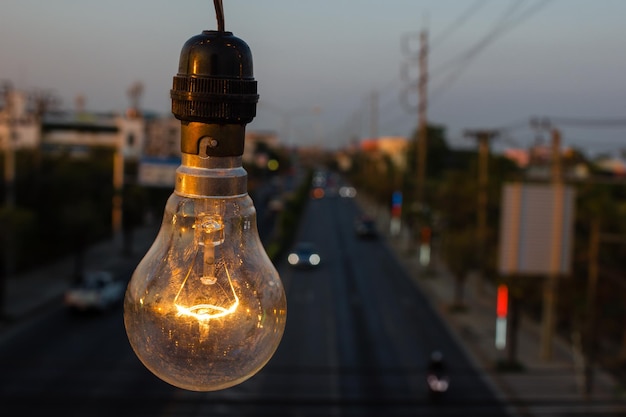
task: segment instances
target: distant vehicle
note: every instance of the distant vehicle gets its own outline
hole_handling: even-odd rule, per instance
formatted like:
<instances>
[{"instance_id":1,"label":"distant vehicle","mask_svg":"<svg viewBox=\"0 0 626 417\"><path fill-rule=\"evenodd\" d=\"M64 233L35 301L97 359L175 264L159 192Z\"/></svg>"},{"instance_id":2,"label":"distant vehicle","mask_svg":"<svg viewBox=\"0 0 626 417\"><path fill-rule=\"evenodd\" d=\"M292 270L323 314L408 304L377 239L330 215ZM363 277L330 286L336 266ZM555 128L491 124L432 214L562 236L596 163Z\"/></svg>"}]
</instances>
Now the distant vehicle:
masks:
<instances>
[{"instance_id":1,"label":"distant vehicle","mask_svg":"<svg viewBox=\"0 0 626 417\"><path fill-rule=\"evenodd\" d=\"M376 224L374 219L366 216L358 218L355 222L355 232L359 237L364 238L372 238L377 236Z\"/></svg>"},{"instance_id":2,"label":"distant vehicle","mask_svg":"<svg viewBox=\"0 0 626 417\"><path fill-rule=\"evenodd\" d=\"M279 198L273 198L275 199L271 199L268 203L268 206L269 210L274 212L278 212L284 209L284 205L283 201Z\"/></svg>"},{"instance_id":3,"label":"distant vehicle","mask_svg":"<svg viewBox=\"0 0 626 417\"><path fill-rule=\"evenodd\" d=\"M64 295L64 303L71 311L104 311L112 307L118 303L123 299L126 287L124 283L114 278L113 274L107 271L88 271L81 281L67 290Z\"/></svg>"},{"instance_id":4,"label":"distant vehicle","mask_svg":"<svg viewBox=\"0 0 626 417\"><path fill-rule=\"evenodd\" d=\"M311 190L311 198L316 199L320 199L324 197L325 195L325 193L324 188L320 187L316 187Z\"/></svg>"},{"instance_id":5,"label":"distant vehicle","mask_svg":"<svg viewBox=\"0 0 626 417\"><path fill-rule=\"evenodd\" d=\"M321 262L321 258L314 244L310 242L300 242L295 245L293 249L289 254L287 260L290 265L296 267L313 267L317 266Z\"/></svg>"},{"instance_id":6,"label":"distant vehicle","mask_svg":"<svg viewBox=\"0 0 626 417\"><path fill-rule=\"evenodd\" d=\"M339 189L339 193L340 197L345 198L352 198L356 197L357 193L356 189L354 187L350 186L341 186Z\"/></svg>"},{"instance_id":7,"label":"distant vehicle","mask_svg":"<svg viewBox=\"0 0 626 417\"><path fill-rule=\"evenodd\" d=\"M327 174L323 171L316 171L313 176L312 181L313 188L314 187L325 187L327 182Z\"/></svg>"},{"instance_id":8,"label":"distant vehicle","mask_svg":"<svg viewBox=\"0 0 626 417\"><path fill-rule=\"evenodd\" d=\"M448 391L450 382L444 361L442 353L438 351L433 351L431 354L430 360L428 365L426 379L429 392L432 399L436 400L446 392Z\"/></svg>"}]
</instances>

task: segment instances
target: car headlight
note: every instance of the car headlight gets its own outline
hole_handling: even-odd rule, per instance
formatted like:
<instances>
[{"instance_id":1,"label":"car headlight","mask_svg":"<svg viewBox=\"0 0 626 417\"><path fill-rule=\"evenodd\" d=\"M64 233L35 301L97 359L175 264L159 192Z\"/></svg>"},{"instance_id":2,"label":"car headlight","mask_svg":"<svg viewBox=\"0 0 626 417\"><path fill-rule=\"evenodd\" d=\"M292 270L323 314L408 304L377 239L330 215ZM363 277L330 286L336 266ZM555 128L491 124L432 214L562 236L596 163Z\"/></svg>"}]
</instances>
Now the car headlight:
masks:
<instances>
[{"instance_id":1,"label":"car headlight","mask_svg":"<svg viewBox=\"0 0 626 417\"><path fill-rule=\"evenodd\" d=\"M309 261L311 265L317 265L320 263L321 259L319 255L317 254L313 254L309 256Z\"/></svg>"},{"instance_id":2,"label":"car headlight","mask_svg":"<svg viewBox=\"0 0 626 417\"><path fill-rule=\"evenodd\" d=\"M297 254L293 253L291 253L290 255L289 253L288 260L289 264L294 265L295 265L299 262L299 258Z\"/></svg>"}]
</instances>

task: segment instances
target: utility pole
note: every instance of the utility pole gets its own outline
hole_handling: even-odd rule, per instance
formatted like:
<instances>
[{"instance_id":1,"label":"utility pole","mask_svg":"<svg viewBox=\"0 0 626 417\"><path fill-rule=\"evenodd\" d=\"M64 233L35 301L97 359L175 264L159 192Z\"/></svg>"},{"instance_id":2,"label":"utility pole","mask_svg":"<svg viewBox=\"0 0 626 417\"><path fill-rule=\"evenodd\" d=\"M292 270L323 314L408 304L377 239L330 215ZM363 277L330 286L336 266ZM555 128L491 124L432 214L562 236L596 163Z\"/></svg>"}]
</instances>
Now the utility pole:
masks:
<instances>
[{"instance_id":1,"label":"utility pole","mask_svg":"<svg viewBox=\"0 0 626 417\"><path fill-rule=\"evenodd\" d=\"M486 267L487 218L488 198L488 165L490 145L490 141L499 135L498 130L466 130L464 135L477 141L478 149L478 183L477 216L477 230L478 252L478 257L480 273L480 289L482 289L482 283L484 282Z\"/></svg>"},{"instance_id":2,"label":"utility pole","mask_svg":"<svg viewBox=\"0 0 626 417\"><path fill-rule=\"evenodd\" d=\"M420 44L418 58L418 67L419 71L418 86L418 129L416 162L417 174L417 201L420 205L424 205L424 195L425 179L427 159L427 119L428 97L428 34L425 29L420 33L419 40Z\"/></svg>"},{"instance_id":3,"label":"utility pole","mask_svg":"<svg viewBox=\"0 0 626 417\"><path fill-rule=\"evenodd\" d=\"M584 380L584 393L588 397L592 394L593 388L593 371L596 358L596 320L597 290L600 273L599 259L600 245L604 243L621 244L626 244L626 236L615 234L601 232L601 221L598 219L592 219L590 228L588 269L586 317L585 327L583 337L583 347L585 351Z\"/></svg>"},{"instance_id":4,"label":"utility pole","mask_svg":"<svg viewBox=\"0 0 626 417\"><path fill-rule=\"evenodd\" d=\"M550 272L544 288L544 295L542 319L541 358L545 360L551 360L553 352L553 339L555 331L558 280L559 268L561 240L563 223L562 221L564 198L564 188L563 183L560 151L561 147L561 135L558 129L554 128L551 130L552 142L552 179L555 195L554 199L553 220L554 218L552 236L554 236L553 242L552 255Z\"/></svg>"},{"instance_id":5,"label":"utility pole","mask_svg":"<svg viewBox=\"0 0 626 417\"><path fill-rule=\"evenodd\" d=\"M589 243L588 278L587 287L587 298L585 332L583 336L583 345L585 349L584 376L584 391L586 396L590 396L592 392L593 380L593 363L595 359L595 326L596 316L595 312L596 308L596 300L597 286L599 274L598 260L600 240L600 220L594 219L591 224Z\"/></svg>"},{"instance_id":6,"label":"utility pole","mask_svg":"<svg viewBox=\"0 0 626 417\"><path fill-rule=\"evenodd\" d=\"M115 145L113 156L113 187L112 212L112 229L114 240L119 243L122 235L123 215L123 203L124 181L124 171L123 140L121 137L119 143Z\"/></svg>"},{"instance_id":7,"label":"utility pole","mask_svg":"<svg viewBox=\"0 0 626 417\"><path fill-rule=\"evenodd\" d=\"M378 130L379 108L379 94L377 91L373 91L371 95L370 108L370 130L369 134L372 139L378 138Z\"/></svg>"},{"instance_id":8,"label":"utility pole","mask_svg":"<svg viewBox=\"0 0 626 417\"><path fill-rule=\"evenodd\" d=\"M403 38L403 48L412 65L417 55L418 76L417 77L417 90L418 99L417 108L417 124L415 158L416 162L415 167L416 188L415 189L415 202L419 211L422 212L425 205L425 184L427 157L427 120L428 98L428 34L427 30L423 30L418 33L412 33L407 35ZM405 64L401 72L401 76L410 82L402 97L410 111L415 111L415 107L409 104L408 95L410 91L414 91L415 82L409 79L409 65ZM410 246L419 242L419 229L421 228L419 214L415 224L411 225L413 229L414 238L409 241ZM416 55L410 46L410 40L417 34L419 35L419 48Z\"/></svg>"}]
</instances>

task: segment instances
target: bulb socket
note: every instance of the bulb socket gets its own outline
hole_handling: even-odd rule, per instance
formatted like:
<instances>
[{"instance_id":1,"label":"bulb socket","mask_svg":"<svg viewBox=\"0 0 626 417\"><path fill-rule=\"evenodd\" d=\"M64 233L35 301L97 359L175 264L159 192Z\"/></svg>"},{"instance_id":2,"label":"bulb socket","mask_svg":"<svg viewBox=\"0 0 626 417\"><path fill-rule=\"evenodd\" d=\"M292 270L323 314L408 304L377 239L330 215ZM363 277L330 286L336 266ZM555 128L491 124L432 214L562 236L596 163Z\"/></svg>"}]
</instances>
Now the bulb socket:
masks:
<instances>
[{"instance_id":1,"label":"bulb socket","mask_svg":"<svg viewBox=\"0 0 626 417\"><path fill-rule=\"evenodd\" d=\"M244 125L250 122L256 115L256 107L259 97L257 93L257 84L253 76L252 54L247 44L230 32L214 31L205 31L191 38L185 43L181 51L178 72L173 79L173 87L171 91L172 111L175 117L181 121L183 127L192 126L189 130L199 130L193 124ZM235 138L223 137L219 145L209 150L211 156L224 156L243 155L243 137L237 134ZM181 149L183 153L198 154L200 147L199 140L204 136L182 134ZM227 145L226 141L240 142Z\"/></svg>"}]
</instances>

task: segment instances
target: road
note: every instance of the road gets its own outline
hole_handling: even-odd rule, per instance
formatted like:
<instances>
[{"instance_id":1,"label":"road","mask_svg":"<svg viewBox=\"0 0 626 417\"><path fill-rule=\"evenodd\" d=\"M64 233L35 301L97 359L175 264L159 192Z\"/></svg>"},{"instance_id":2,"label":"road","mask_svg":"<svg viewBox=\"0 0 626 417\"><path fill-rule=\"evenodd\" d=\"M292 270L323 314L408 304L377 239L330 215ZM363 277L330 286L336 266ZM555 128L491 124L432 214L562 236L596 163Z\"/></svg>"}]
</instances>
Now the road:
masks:
<instances>
[{"instance_id":1,"label":"road","mask_svg":"<svg viewBox=\"0 0 626 417\"><path fill-rule=\"evenodd\" d=\"M323 416L373 416L460 415L506 416L477 370L473 368L463 352L385 243L381 239L361 240L354 234L353 221L359 213L355 200L331 197L309 201L296 238L314 242L320 249L322 262L317 268L308 270L292 269L282 262L277 265L287 291L288 319L284 338L275 356L259 374L240 385L224 391L201 393L180 390L163 383L143 368L130 348L123 327L121 306L103 315L80 316L70 315L60 306L19 326L0 339L0 398L5 415L124 416ZM443 401L431 402L427 394L424 371L430 352L436 349L443 351L452 374L451 387ZM116 273L130 277L135 260L130 260Z\"/></svg>"}]
</instances>

